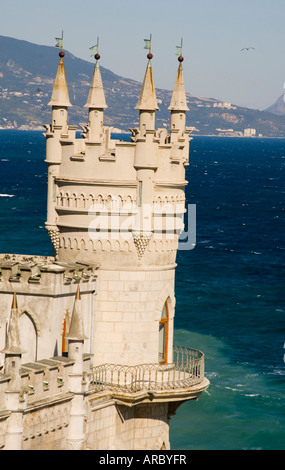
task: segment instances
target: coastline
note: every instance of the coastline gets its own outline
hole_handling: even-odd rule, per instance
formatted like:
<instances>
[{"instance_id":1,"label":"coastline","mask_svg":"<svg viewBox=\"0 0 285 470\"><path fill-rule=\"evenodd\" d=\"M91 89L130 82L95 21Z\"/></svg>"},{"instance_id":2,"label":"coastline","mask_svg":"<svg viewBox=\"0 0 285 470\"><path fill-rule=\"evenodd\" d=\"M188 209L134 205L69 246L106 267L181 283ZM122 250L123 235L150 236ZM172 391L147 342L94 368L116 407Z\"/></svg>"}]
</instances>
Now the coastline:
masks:
<instances>
[{"instance_id":1,"label":"coastline","mask_svg":"<svg viewBox=\"0 0 285 470\"><path fill-rule=\"evenodd\" d=\"M285 134L284 137L276 136L268 136L264 135L260 136L253 136L235 135L231 135L209 134L191 134L192 138L196 137L219 138L227 138L250 139L260 140L265 139L278 139L280 140L285 139ZM3 128L5 127L0 127L0 132L3 131L9 131L32 132L44 132L45 128L42 126L38 128L32 128L26 129L20 128L12 127ZM115 134L129 134L131 133L125 130L121 130L117 128L113 128L112 133ZM80 132L79 128L78 126L78 129Z\"/></svg>"}]
</instances>

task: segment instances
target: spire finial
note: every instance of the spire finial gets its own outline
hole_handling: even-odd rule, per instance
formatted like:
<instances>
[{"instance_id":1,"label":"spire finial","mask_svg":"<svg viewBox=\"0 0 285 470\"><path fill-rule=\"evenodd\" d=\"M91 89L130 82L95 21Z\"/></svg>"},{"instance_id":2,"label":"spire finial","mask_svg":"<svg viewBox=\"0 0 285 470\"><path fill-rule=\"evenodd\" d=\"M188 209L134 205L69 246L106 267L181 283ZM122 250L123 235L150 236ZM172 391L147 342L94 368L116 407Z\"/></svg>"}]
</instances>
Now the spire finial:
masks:
<instances>
[{"instance_id":1,"label":"spire finial","mask_svg":"<svg viewBox=\"0 0 285 470\"><path fill-rule=\"evenodd\" d=\"M91 47L90 49L92 52L91 57L94 57L96 60L97 62L100 58L99 49L99 37L97 37L97 43L96 45Z\"/></svg>"},{"instance_id":2,"label":"spire finial","mask_svg":"<svg viewBox=\"0 0 285 470\"><path fill-rule=\"evenodd\" d=\"M176 46L177 51L176 54L178 57L179 55L178 60L181 64L182 63L184 59L182 55L183 37L182 39L181 37L181 44L180 46Z\"/></svg>"},{"instance_id":3,"label":"spire finial","mask_svg":"<svg viewBox=\"0 0 285 470\"><path fill-rule=\"evenodd\" d=\"M148 39L144 39L145 43L145 45L144 49L145 49L149 50L149 54L148 52L147 57L150 61L153 57L153 54L151 52L151 48L152 34L150 34L150 38Z\"/></svg>"},{"instance_id":4,"label":"spire finial","mask_svg":"<svg viewBox=\"0 0 285 470\"><path fill-rule=\"evenodd\" d=\"M63 50L63 30L62 32L62 37L60 38L55 38L57 42L55 47L59 47L61 48L61 52L60 50L59 55L62 59L65 55L65 54Z\"/></svg>"}]
</instances>

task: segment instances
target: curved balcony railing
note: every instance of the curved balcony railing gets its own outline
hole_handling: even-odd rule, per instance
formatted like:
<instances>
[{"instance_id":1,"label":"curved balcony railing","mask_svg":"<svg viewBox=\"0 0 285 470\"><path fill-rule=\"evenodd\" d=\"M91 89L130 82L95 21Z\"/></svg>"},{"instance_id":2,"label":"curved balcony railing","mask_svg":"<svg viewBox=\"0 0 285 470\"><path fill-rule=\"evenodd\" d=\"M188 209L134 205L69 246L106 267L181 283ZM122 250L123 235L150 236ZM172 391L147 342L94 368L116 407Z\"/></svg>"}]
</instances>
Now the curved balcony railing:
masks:
<instances>
[{"instance_id":1,"label":"curved balcony railing","mask_svg":"<svg viewBox=\"0 0 285 470\"><path fill-rule=\"evenodd\" d=\"M188 348L175 346L173 349L173 363L167 364L144 364L128 366L124 365L109 364L105 364L97 366L92 369L91 386L94 391L102 391L108 389L114 391L133 393L144 390L151 391L165 390L184 389L194 386L202 382L204 378L204 354L200 351Z\"/></svg>"}]
</instances>

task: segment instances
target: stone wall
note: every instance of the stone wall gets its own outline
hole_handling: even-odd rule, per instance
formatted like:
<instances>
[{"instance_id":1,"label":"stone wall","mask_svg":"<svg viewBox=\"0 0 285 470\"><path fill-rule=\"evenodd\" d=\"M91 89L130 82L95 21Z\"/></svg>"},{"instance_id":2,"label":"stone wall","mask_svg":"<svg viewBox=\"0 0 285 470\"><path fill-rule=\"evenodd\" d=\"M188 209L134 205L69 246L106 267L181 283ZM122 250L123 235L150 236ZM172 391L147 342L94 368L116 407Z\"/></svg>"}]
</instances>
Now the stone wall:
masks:
<instances>
[{"instance_id":1,"label":"stone wall","mask_svg":"<svg viewBox=\"0 0 285 470\"><path fill-rule=\"evenodd\" d=\"M62 357L56 357L41 362L24 364L21 369L21 388L20 392L10 390L9 386L10 376L0 375L0 398L4 398L1 402L0 417L0 449L6 449L7 435L12 443L17 443L20 435L20 450L66 450L71 448L70 442L70 431L72 416L72 402L79 396L70 391L70 378L73 372L74 360ZM90 370L90 357L84 355L83 366L83 372L79 394L83 399L83 438L79 445L79 449L102 450L133 450L169 448L168 433L168 403L138 404L131 407L118 404L118 400L107 390L103 392L94 392L88 386L88 374ZM15 422L15 413L5 407L5 398L6 394L14 396L18 418Z\"/></svg>"},{"instance_id":2,"label":"stone wall","mask_svg":"<svg viewBox=\"0 0 285 470\"><path fill-rule=\"evenodd\" d=\"M159 322L164 304L168 301L169 311L169 326L168 343L169 361L171 362L172 353L173 325L175 301L174 294L174 276L175 272L174 268L165 270L123 271L98 271L98 295L96 296L95 309L94 365L107 363L124 364L130 365L134 364L158 363Z\"/></svg>"},{"instance_id":3,"label":"stone wall","mask_svg":"<svg viewBox=\"0 0 285 470\"><path fill-rule=\"evenodd\" d=\"M88 432L86 447L96 450L108 449L113 450L158 450L163 448L170 449L169 436L168 411L168 403L164 404L150 404L138 405L132 408L125 406L117 405L113 405L88 413L88 420L87 424Z\"/></svg>"}]
</instances>

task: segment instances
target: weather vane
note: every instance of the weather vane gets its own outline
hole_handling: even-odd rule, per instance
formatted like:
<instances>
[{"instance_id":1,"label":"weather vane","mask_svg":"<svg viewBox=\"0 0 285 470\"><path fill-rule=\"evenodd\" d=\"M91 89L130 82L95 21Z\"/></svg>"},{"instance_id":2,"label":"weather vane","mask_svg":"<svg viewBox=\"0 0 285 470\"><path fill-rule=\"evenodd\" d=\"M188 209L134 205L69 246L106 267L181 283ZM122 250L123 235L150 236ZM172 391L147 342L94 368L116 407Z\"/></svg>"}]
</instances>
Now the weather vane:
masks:
<instances>
[{"instance_id":1,"label":"weather vane","mask_svg":"<svg viewBox=\"0 0 285 470\"><path fill-rule=\"evenodd\" d=\"M184 60L182 55L183 39L182 37L181 39L181 44L180 46L176 46L176 54L178 57L178 61L181 62Z\"/></svg>"},{"instance_id":2,"label":"weather vane","mask_svg":"<svg viewBox=\"0 0 285 470\"><path fill-rule=\"evenodd\" d=\"M153 58L153 54L151 52L151 44L152 36L150 33L150 38L148 39L144 39L145 43L145 45L144 49L150 50L149 51L149 52L147 56L148 59L152 59Z\"/></svg>"},{"instance_id":3,"label":"weather vane","mask_svg":"<svg viewBox=\"0 0 285 470\"><path fill-rule=\"evenodd\" d=\"M62 32L62 37L60 38L55 38L57 42L55 46L56 47L62 48L61 49L60 54L59 52L60 57L63 57L64 56L63 47L63 30Z\"/></svg>"},{"instance_id":4,"label":"weather vane","mask_svg":"<svg viewBox=\"0 0 285 470\"><path fill-rule=\"evenodd\" d=\"M97 44L91 47L90 49L91 53L91 57L93 57L97 60L101 59L100 58L99 49L99 37L97 37Z\"/></svg>"}]
</instances>

